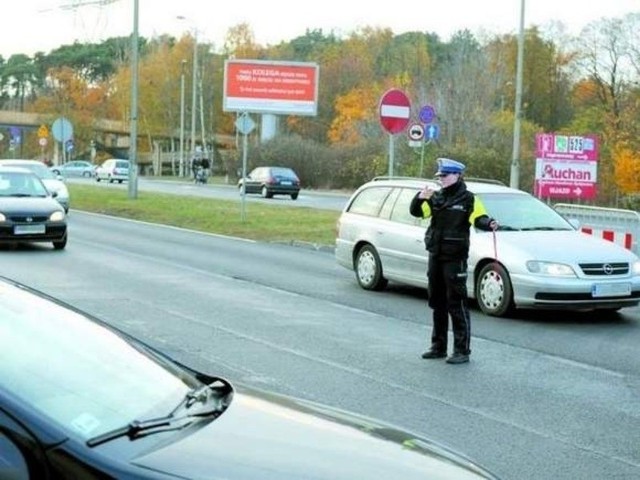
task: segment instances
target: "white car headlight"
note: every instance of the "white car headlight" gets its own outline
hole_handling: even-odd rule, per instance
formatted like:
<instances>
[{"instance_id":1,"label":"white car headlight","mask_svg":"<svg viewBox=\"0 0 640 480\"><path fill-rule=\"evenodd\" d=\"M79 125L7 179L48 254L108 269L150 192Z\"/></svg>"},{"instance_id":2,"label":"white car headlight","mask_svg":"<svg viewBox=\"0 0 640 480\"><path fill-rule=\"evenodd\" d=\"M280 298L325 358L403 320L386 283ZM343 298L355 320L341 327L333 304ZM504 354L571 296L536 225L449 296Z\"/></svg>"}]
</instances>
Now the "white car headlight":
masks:
<instances>
[{"instance_id":1,"label":"white car headlight","mask_svg":"<svg viewBox=\"0 0 640 480\"><path fill-rule=\"evenodd\" d=\"M570 276L575 277L576 275L572 267L568 265L557 263L552 262L536 261L528 261L526 264L528 270L532 273L553 276Z\"/></svg>"},{"instance_id":2,"label":"white car headlight","mask_svg":"<svg viewBox=\"0 0 640 480\"><path fill-rule=\"evenodd\" d=\"M56 211L50 215L49 220L52 221L56 222L63 221L65 218L65 213L62 211Z\"/></svg>"},{"instance_id":3,"label":"white car headlight","mask_svg":"<svg viewBox=\"0 0 640 480\"><path fill-rule=\"evenodd\" d=\"M6 221L6 218L4 214L0 213L0 222L2 222Z\"/></svg>"},{"instance_id":4,"label":"white car headlight","mask_svg":"<svg viewBox=\"0 0 640 480\"><path fill-rule=\"evenodd\" d=\"M632 273L635 275L640 275L640 260L636 261L631 265L631 267Z\"/></svg>"}]
</instances>

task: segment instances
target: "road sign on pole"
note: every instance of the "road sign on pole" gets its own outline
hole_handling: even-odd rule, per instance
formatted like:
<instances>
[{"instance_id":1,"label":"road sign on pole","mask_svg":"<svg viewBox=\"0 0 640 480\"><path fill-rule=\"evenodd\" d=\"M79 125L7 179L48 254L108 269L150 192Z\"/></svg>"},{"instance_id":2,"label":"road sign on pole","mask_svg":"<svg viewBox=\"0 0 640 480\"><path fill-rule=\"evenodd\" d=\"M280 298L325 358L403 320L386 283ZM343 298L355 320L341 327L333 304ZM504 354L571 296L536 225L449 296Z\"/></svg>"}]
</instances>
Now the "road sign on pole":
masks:
<instances>
[{"instance_id":1,"label":"road sign on pole","mask_svg":"<svg viewBox=\"0 0 640 480\"><path fill-rule=\"evenodd\" d=\"M408 96L402 91L398 89L389 89L381 98L379 108L380 123L385 130L390 134L395 134L399 133L405 129L409 122L411 114L411 105Z\"/></svg>"},{"instance_id":2,"label":"road sign on pole","mask_svg":"<svg viewBox=\"0 0 640 480\"><path fill-rule=\"evenodd\" d=\"M381 125L389 134L389 176L393 176L394 154L394 134L399 133L405 129L409 122L411 114L411 106L409 98L403 91L396 89L390 89L382 95L379 105L379 116Z\"/></svg>"},{"instance_id":3,"label":"road sign on pole","mask_svg":"<svg viewBox=\"0 0 640 480\"><path fill-rule=\"evenodd\" d=\"M435 110L433 106L429 105L425 105L420 109L419 113L419 117L420 121L424 124L430 124L435 120L436 116Z\"/></svg>"}]
</instances>

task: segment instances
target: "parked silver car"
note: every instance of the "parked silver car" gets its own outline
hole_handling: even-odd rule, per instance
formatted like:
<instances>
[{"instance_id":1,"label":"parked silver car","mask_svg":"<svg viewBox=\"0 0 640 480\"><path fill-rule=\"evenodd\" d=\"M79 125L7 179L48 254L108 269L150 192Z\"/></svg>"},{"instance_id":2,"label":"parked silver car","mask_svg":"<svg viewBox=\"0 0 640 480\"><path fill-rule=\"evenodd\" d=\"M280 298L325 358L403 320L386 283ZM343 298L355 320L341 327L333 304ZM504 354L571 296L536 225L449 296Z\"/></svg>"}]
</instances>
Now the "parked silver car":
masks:
<instances>
[{"instance_id":1,"label":"parked silver car","mask_svg":"<svg viewBox=\"0 0 640 480\"><path fill-rule=\"evenodd\" d=\"M63 207L67 214L70 207L70 198L68 189L61 177L55 174L42 162L38 160L20 159L4 159L0 161L0 166L13 166L25 168L36 174L42 181L50 192L56 194L55 198Z\"/></svg>"},{"instance_id":2,"label":"parked silver car","mask_svg":"<svg viewBox=\"0 0 640 480\"><path fill-rule=\"evenodd\" d=\"M494 183L467 181L467 187L481 199L489 215L501 224L496 233L471 229L471 246L469 260L468 290L470 298L475 298L484 313L496 316L506 315L516 308L591 309L613 310L640 305L640 259L632 252L614 243L583 233L551 207L525 192ZM427 288L426 274L428 258L424 243L424 233L430 219L417 219L409 214L409 204L416 193L426 184L439 189L435 181L425 179L381 178L364 184L352 195L339 218L335 254L338 264L354 271L361 287L370 290L380 290L390 281Z\"/></svg>"},{"instance_id":3,"label":"parked silver car","mask_svg":"<svg viewBox=\"0 0 640 480\"><path fill-rule=\"evenodd\" d=\"M79 177L90 178L94 176L95 169L95 165L88 161L84 160L73 160L60 165L56 165L49 168L56 175L61 175L64 177Z\"/></svg>"}]
</instances>

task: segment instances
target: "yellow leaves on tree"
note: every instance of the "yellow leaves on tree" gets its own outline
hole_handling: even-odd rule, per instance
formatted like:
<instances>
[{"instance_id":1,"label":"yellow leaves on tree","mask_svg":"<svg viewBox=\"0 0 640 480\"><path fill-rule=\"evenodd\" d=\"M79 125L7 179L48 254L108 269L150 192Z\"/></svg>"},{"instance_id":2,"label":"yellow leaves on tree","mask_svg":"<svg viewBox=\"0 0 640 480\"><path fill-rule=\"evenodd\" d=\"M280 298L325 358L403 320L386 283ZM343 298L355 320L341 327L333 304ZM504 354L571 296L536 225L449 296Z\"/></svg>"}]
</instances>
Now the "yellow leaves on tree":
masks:
<instances>
[{"instance_id":1,"label":"yellow leaves on tree","mask_svg":"<svg viewBox=\"0 0 640 480\"><path fill-rule=\"evenodd\" d=\"M338 97L335 103L335 109L336 115L327 134L328 140L332 143L341 143L354 144L362 140L362 133L363 127L375 120L376 110L370 107L378 104L378 93L377 89L370 87L359 87L351 90L347 93Z\"/></svg>"},{"instance_id":2,"label":"yellow leaves on tree","mask_svg":"<svg viewBox=\"0 0 640 480\"><path fill-rule=\"evenodd\" d=\"M32 107L33 111L39 111L54 112L69 119L74 127L74 136L76 143L83 147L92 138L93 126L95 118L109 118L108 102L105 100L108 96L106 84L92 84L72 69L68 67L49 70L47 77L47 94L38 98Z\"/></svg>"},{"instance_id":3,"label":"yellow leaves on tree","mask_svg":"<svg viewBox=\"0 0 640 480\"><path fill-rule=\"evenodd\" d=\"M616 183L621 192L625 194L637 193L640 192L640 154L625 146L620 146L614 150L613 154Z\"/></svg>"}]
</instances>

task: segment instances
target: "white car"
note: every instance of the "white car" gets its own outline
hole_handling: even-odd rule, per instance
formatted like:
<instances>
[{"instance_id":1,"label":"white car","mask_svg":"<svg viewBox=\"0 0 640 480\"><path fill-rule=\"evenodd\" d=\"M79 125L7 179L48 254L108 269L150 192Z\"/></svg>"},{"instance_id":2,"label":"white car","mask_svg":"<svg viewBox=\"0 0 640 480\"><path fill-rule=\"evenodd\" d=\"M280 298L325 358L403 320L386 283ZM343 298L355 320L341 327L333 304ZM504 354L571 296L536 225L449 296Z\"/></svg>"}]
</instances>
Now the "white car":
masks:
<instances>
[{"instance_id":1,"label":"white car","mask_svg":"<svg viewBox=\"0 0 640 480\"><path fill-rule=\"evenodd\" d=\"M67 187L60 176L55 174L42 162L37 160L17 159L1 159L0 165L7 166L15 166L25 168L33 172L42 180L46 187L51 193L55 193L55 198L63 207L67 214L70 207L70 197Z\"/></svg>"},{"instance_id":2,"label":"white car","mask_svg":"<svg viewBox=\"0 0 640 480\"><path fill-rule=\"evenodd\" d=\"M552 208L528 193L494 183L467 181L467 187L481 199L489 215L497 220L500 226L497 232L487 232L471 228L471 245L468 263L468 297L476 299L481 310L488 315L502 316L518 308L542 308L579 310L598 309L613 311L640 304L640 259L632 252L616 244L582 232ZM409 214L409 204L416 193L426 184L439 189L435 181L424 179L387 179L367 182L355 192L347 203L338 221L335 255L338 264L354 271L361 287L370 290L380 290L390 281L426 288L428 255L425 249L424 234L430 219L418 219Z\"/></svg>"},{"instance_id":3,"label":"white car","mask_svg":"<svg viewBox=\"0 0 640 480\"><path fill-rule=\"evenodd\" d=\"M121 159L110 159L105 161L95 169L95 177L97 182L104 180L110 183L116 182L121 183L128 180L129 172L129 161Z\"/></svg>"}]
</instances>

